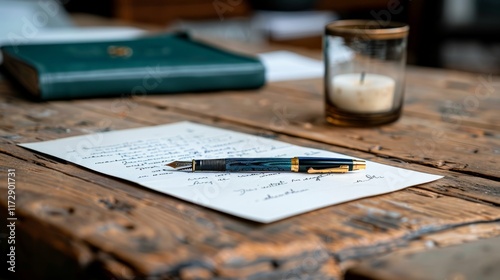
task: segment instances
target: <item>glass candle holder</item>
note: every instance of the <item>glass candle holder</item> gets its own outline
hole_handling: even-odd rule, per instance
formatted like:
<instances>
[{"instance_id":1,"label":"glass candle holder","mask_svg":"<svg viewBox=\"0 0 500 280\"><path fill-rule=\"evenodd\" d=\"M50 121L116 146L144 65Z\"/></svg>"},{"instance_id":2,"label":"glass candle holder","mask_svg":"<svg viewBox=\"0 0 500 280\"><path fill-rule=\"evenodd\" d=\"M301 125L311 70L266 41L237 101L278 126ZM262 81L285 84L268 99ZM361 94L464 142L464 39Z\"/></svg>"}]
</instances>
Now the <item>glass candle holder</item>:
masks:
<instances>
[{"instance_id":1,"label":"glass candle holder","mask_svg":"<svg viewBox=\"0 0 500 280\"><path fill-rule=\"evenodd\" d=\"M369 126L385 124L397 120L401 114L403 101L406 57L407 36L410 28L405 24L392 22L386 25L380 25L376 21L354 20L340 20L327 25L325 30L324 43L325 79L325 92L326 120L330 123L342 126Z\"/></svg>"}]
</instances>

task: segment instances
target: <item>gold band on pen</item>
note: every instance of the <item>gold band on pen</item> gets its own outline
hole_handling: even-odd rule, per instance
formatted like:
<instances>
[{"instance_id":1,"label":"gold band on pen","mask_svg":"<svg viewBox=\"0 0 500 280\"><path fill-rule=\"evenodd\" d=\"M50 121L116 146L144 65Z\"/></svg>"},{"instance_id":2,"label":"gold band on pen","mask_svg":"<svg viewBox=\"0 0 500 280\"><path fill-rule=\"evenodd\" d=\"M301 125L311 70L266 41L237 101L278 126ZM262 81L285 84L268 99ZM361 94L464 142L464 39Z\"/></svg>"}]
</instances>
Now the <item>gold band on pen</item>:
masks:
<instances>
[{"instance_id":1,"label":"gold band on pen","mask_svg":"<svg viewBox=\"0 0 500 280\"><path fill-rule=\"evenodd\" d=\"M366 168L366 162L363 160L353 160L353 166L352 170L354 171L367 169Z\"/></svg>"},{"instance_id":2,"label":"gold band on pen","mask_svg":"<svg viewBox=\"0 0 500 280\"><path fill-rule=\"evenodd\" d=\"M294 172L299 172L299 161L298 157L295 157L291 159L291 171Z\"/></svg>"}]
</instances>

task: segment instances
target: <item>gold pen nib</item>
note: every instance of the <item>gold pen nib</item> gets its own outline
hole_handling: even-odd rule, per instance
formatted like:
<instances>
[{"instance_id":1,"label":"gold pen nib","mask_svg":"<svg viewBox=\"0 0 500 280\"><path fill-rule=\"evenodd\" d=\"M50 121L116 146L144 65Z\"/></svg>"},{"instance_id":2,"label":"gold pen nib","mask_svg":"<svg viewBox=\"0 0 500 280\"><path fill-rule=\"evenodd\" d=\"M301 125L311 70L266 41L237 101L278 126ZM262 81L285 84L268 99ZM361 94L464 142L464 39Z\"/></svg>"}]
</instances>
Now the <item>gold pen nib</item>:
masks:
<instances>
[{"instance_id":1,"label":"gold pen nib","mask_svg":"<svg viewBox=\"0 0 500 280\"><path fill-rule=\"evenodd\" d=\"M176 161L166 164L168 166L173 168L177 170L183 170L192 169L192 161Z\"/></svg>"}]
</instances>

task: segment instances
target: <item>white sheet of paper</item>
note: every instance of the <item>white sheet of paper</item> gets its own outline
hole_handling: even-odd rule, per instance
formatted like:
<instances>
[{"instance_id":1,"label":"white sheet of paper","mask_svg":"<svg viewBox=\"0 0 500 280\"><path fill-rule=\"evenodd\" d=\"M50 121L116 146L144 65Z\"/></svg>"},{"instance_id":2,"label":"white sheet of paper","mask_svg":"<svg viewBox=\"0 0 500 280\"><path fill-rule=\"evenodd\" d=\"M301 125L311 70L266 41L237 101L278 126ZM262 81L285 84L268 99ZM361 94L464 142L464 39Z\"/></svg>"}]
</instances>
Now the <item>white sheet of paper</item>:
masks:
<instances>
[{"instance_id":1,"label":"white sheet of paper","mask_svg":"<svg viewBox=\"0 0 500 280\"><path fill-rule=\"evenodd\" d=\"M325 25L337 19L338 15L331 11L307 10L305 11L288 11L284 12L278 11L255 11L254 15L252 18L252 27L272 38L276 40L298 39L323 35Z\"/></svg>"},{"instance_id":2,"label":"white sheet of paper","mask_svg":"<svg viewBox=\"0 0 500 280\"><path fill-rule=\"evenodd\" d=\"M349 158L344 155L311 148L302 147L278 141L223 129L187 122L166 125L101 133L28 144L20 144L20 146L63 159L99 172L128 180L160 192L233 215L262 223L267 223L335 204L347 201L394 191L407 187L436 180L443 177L384 165L367 161L367 170L340 174L315 175L299 173L265 173L185 172L172 170L164 165L175 160L183 160L234 157L280 157L311 156Z\"/></svg>"},{"instance_id":3,"label":"white sheet of paper","mask_svg":"<svg viewBox=\"0 0 500 280\"><path fill-rule=\"evenodd\" d=\"M276 51L272 52L257 54L266 68L266 81L271 82L289 80L295 80L317 78L323 77L324 71L324 66L322 61L314 59L288 51Z\"/></svg>"}]
</instances>

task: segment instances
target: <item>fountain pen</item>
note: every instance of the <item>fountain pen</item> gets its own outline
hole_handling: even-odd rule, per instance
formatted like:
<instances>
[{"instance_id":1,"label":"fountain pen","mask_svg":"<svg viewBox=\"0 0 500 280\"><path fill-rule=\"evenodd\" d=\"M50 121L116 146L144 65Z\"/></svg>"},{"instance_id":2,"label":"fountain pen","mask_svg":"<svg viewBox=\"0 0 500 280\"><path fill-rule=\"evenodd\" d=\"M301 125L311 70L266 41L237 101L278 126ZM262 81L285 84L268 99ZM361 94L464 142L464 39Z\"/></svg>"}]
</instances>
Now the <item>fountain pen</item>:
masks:
<instances>
[{"instance_id":1,"label":"fountain pen","mask_svg":"<svg viewBox=\"0 0 500 280\"><path fill-rule=\"evenodd\" d=\"M295 157L291 158L236 158L214 159L194 159L191 161L175 161L166 165L178 170L182 170L195 172L198 171L216 171L239 172L244 172L255 171L259 172L278 171L286 171L308 173L342 173L350 171L363 170L366 168L366 162L362 160L352 159L326 158L322 157Z\"/></svg>"}]
</instances>

